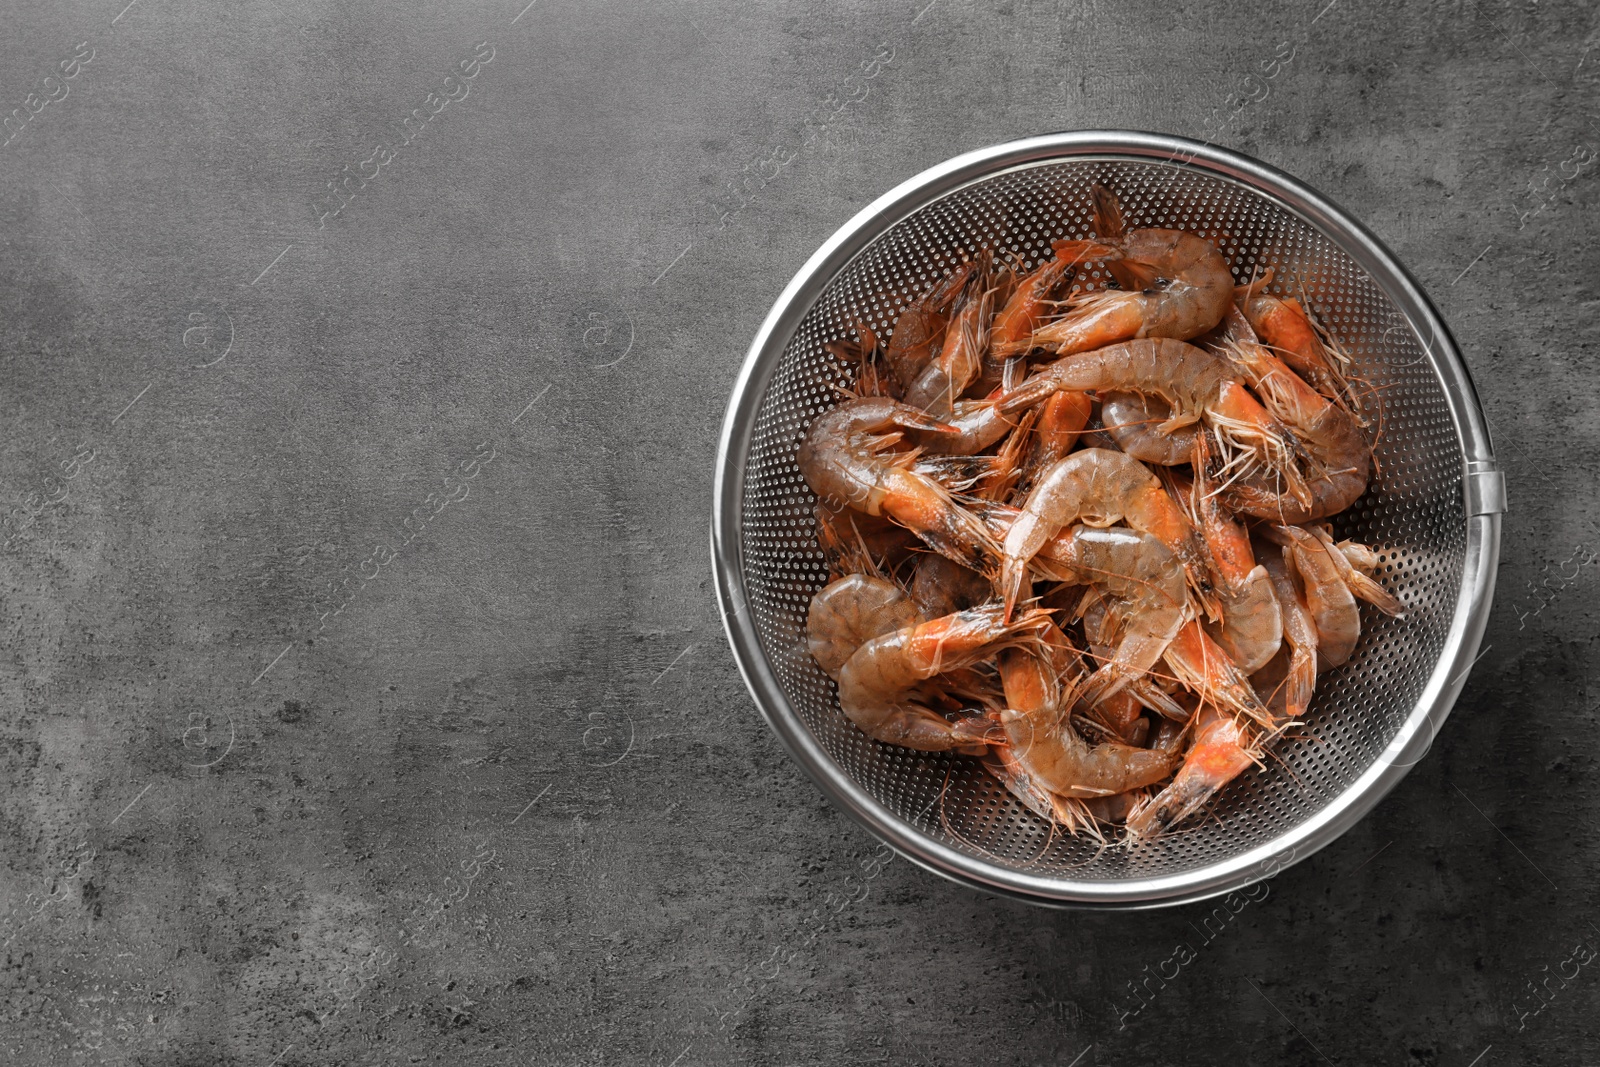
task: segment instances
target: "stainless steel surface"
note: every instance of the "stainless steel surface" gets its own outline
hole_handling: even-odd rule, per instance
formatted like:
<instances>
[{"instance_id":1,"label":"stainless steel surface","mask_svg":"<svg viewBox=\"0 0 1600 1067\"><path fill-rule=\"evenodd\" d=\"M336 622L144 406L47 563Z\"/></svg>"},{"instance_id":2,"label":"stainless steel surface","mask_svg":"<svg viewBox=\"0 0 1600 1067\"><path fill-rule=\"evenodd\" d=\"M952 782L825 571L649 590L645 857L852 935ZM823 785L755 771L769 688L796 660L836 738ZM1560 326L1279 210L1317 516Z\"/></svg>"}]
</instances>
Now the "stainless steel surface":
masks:
<instances>
[{"instance_id":1,"label":"stainless steel surface","mask_svg":"<svg viewBox=\"0 0 1600 1067\"><path fill-rule=\"evenodd\" d=\"M1415 282L1370 233L1308 187L1253 160L1193 141L1143 133L1087 132L1041 136L966 154L925 172L872 203L830 238L784 290L757 335L733 391L718 455L711 544L725 625L745 680L767 721L830 798L907 857L940 874L982 889L1047 903L1139 907L1202 899L1249 883L1316 852L1360 818L1425 754L1460 690L1481 638L1493 593L1504 492L1475 390L1448 331ZM794 464L798 437L850 378L822 349L858 318L887 333L901 307L948 267L985 245L1013 251L1033 263L1050 254L1051 240L1088 231L1088 188L1098 180L1118 191L1131 224L1183 228L1216 240L1239 278L1260 264L1276 268L1276 291L1301 297L1339 337L1382 400L1381 476L1335 526L1381 551L1380 578L1409 608L1399 621L1364 612L1364 634L1351 662L1323 677L1304 732L1280 742L1268 768L1241 776L1215 806L1216 817L1137 848L1096 851L1090 843L1051 833L967 758L921 754L869 741L842 716L831 683L807 656L803 638L806 606L826 577L810 520L813 497Z\"/></svg>"}]
</instances>

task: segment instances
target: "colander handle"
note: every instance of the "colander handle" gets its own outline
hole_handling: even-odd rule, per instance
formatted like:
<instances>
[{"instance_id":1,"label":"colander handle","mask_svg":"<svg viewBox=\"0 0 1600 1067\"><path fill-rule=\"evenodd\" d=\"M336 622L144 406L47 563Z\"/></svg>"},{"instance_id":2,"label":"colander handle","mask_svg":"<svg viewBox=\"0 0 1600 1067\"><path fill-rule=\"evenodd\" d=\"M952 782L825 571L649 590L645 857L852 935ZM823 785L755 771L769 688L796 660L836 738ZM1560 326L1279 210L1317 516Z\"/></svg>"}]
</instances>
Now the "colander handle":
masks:
<instances>
[{"instance_id":1,"label":"colander handle","mask_svg":"<svg viewBox=\"0 0 1600 1067\"><path fill-rule=\"evenodd\" d=\"M1493 461L1468 461L1465 481L1469 516L1503 514L1508 508L1505 478Z\"/></svg>"}]
</instances>

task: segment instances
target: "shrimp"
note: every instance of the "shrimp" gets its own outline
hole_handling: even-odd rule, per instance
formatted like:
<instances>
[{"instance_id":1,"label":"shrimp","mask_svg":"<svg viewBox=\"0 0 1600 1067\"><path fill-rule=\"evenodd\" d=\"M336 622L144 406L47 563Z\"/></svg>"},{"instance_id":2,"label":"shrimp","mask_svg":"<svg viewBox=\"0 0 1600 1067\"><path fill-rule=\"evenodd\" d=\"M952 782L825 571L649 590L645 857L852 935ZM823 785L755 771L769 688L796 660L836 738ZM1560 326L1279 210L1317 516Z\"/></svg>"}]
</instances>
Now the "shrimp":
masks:
<instances>
[{"instance_id":1,"label":"shrimp","mask_svg":"<svg viewBox=\"0 0 1600 1067\"><path fill-rule=\"evenodd\" d=\"M1132 457L1100 449L1089 449L1072 454L1041 474L1005 538L998 589L1004 597L1008 613L1015 607L1024 582L1028 562L1065 527L1080 521L1103 527L1121 520L1138 531L1156 536L1174 552L1202 591L1208 588L1203 548L1196 534L1154 474Z\"/></svg>"},{"instance_id":2,"label":"shrimp","mask_svg":"<svg viewBox=\"0 0 1600 1067\"><path fill-rule=\"evenodd\" d=\"M1105 700L1088 712L1089 717L1123 741L1137 745L1133 732L1140 719L1141 707L1147 707L1170 719L1187 720L1190 713L1149 676L1131 680L1125 690ZM1102 662L1111 660L1123 637L1120 607L1091 588L1080 605L1086 638L1092 655Z\"/></svg>"},{"instance_id":3,"label":"shrimp","mask_svg":"<svg viewBox=\"0 0 1600 1067\"><path fill-rule=\"evenodd\" d=\"M1008 345L1024 340L1030 336L1052 303L1051 296L1069 269L1069 264L1058 258L1046 261L1020 282L994 320L991 330L991 341L996 345Z\"/></svg>"},{"instance_id":4,"label":"shrimp","mask_svg":"<svg viewBox=\"0 0 1600 1067\"><path fill-rule=\"evenodd\" d=\"M897 398L900 391L897 384L883 370L878 360L879 348L877 336L865 323L857 321L853 327L858 339L854 344L842 340L825 343L824 349L843 365L854 363L858 366L853 392L858 396L887 396Z\"/></svg>"},{"instance_id":5,"label":"shrimp","mask_svg":"<svg viewBox=\"0 0 1600 1067\"><path fill-rule=\"evenodd\" d=\"M1077 444L1093 410L1093 403L1086 392L1056 392L1038 408L1039 416L1035 426L1036 433L1033 448L1025 464L1023 476L1018 488L1031 488L1039 475L1070 453Z\"/></svg>"},{"instance_id":6,"label":"shrimp","mask_svg":"<svg viewBox=\"0 0 1600 1067\"><path fill-rule=\"evenodd\" d=\"M1366 490L1370 469L1370 451L1357 424L1345 409L1327 400L1250 335L1239 336L1250 328L1234 310L1233 337L1222 346L1228 358L1243 372L1274 417L1289 427L1310 470L1304 478L1302 490L1287 492L1256 477L1239 479L1226 490L1233 507L1248 514L1288 524L1324 517L1344 510Z\"/></svg>"},{"instance_id":7,"label":"shrimp","mask_svg":"<svg viewBox=\"0 0 1600 1067\"><path fill-rule=\"evenodd\" d=\"M999 356L1041 347L1063 357L1131 339L1164 337L1185 340L1205 333L1215 326L1233 297L1234 281L1225 260L1210 243L1189 233L1165 229L1124 230L1118 201L1110 191L1097 185L1093 192L1100 239L1059 241L1053 246L1058 259L1074 264L1088 260L1102 260L1124 288L1075 296L1071 310L1061 319L1035 330L1029 338L996 347Z\"/></svg>"},{"instance_id":8,"label":"shrimp","mask_svg":"<svg viewBox=\"0 0 1600 1067\"><path fill-rule=\"evenodd\" d=\"M980 575L937 554L924 554L917 564L911 585L910 597L923 618L930 619L942 617L973 606L988 599L992 592L991 584Z\"/></svg>"},{"instance_id":9,"label":"shrimp","mask_svg":"<svg viewBox=\"0 0 1600 1067\"><path fill-rule=\"evenodd\" d=\"M1100 529L1080 525L1073 528L1068 536L1052 538L1035 564L1056 580L1092 585L1121 602L1124 622L1122 638L1111 658L1099 666L1079 690L1085 704L1094 706L1124 689L1131 681L1148 671L1159 659L1189 615L1183 567L1175 555L1156 537L1119 527Z\"/></svg>"},{"instance_id":10,"label":"shrimp","mask_svg":"<svg viewBox=\"0 0 1600 1067\"><path fill-rule=\"evenodd\" d=\"M1051 363L1017 388L996 399L1001 413L1016 413L1064 390L1133 392L1146 397L1159 397L1169 405L1173 415L1158 428L1168 431L1203 420L1212 431L1225 458L1236 453L1230 465L1263 469L1283 479L1293 499L1311 501L1310 493L1294 465L1295 438L1248 392L1238 371L1221 358L1178 340L1159 338L1125 342Z\"/></svg>"},{"instance_id":11,"label":"shrimp","mask_svg":"<svg viewBox=\"0 0 1600 1067\"><path fill-rule=\"evenodd\" d=\"M996 287L994 301L1002 307L991 324L989 336L991 345L1018 340L1029 336L1053 304L1051 297L1069 267L1057 259L1049 259L1030 274L1020 279L1010 271L1005 272ZM998 387L1008 389L1020 383L1013 379L1021 374L1025 360L1020 355L997 359L992 352L985 353L980 374L969 391L969 395L986 396Z\"/></svg>"},{"instance_id":12,"label":"shrimp","mask_svg":"<svg viewBox=\"0 0 1600 1067\"><path fill-rule=\"evenodd\" d=\"M1177 633L1164 652L1165 661L1179 679L1209 704L1248 716L1265 725L1270 725L1273 717L1250 684L1248 677L1208 635L1198 620L1190 620Z\"/></svg>"},{"instance_id":13,"label":"shrimp","mask_svg":"<svg viewBox=\"0 0 1600 1067\"><path fill-rule=\"evenodd\" d=\"M1208 635L1196 619L1183 623L1163 652L1163 657L1177 679L1196 693L1205 702L1246 715L1264 724L1270 724L1272 717L1242 671ZM1119 604L1107 605L1104 621L1099 624L1100 641L1115 640L1125 625L1125 615ZM1188 713L1178 706L1175 714L1164 712L1171 718L1187 719ZM1086 616L1086 632L1092 631Z\"/></svg>"},{"instance_id":14,"label":"shrimp","mask_svg":"<svg viewBox=\"0 0 1600 1067\"><path fill-rule=\"evenodd\" d=\"M1073 650L1062 632L1052 625L1046 628L1035 649L1012 648L1002 653L998 662L1008 705L1000 712L1013 758L1031 777L1051 793L1067 797L1082 798L1113 795L1160 781L1171 772L1173 762L1167 754L1111 742L1092 747L1072 727L1070 716L1074 685L1081 682L1083 674L1072 671ZM1078 674L1065 688L1061 683L1062 673Z\"/></svg>"},{"instance_id":15,"label":"shrimp","mask_svg":"<svg viewBox=\"0 0 1600 1067\"><path fill-rule=\"evenodd\" d=\"M1269 538L1287 547L1300 579L1306 606L1311 614L1317 634L1317 649L1321 661L1328 666L1339 666L1349 659L1360 634L1360 615L1354 598L1329 554L1317 538L1299 527L1278 525L1264 531Z\"/></svg>"},{"instance_id":16,"label":"shrimp","mask_svg":"<svg viewBox=\"0 0 1600 1067\"><path fill-rule=\"evenodd\" d=\"M1405 616L1404 605L1369 575L1376 565L1375 555L1365 546L1348 541L1335 544L1327 529L1319 523L1307 528L1320 541L1341 578L1354 596L1370 603L1392 618ZM1355 566L1350 559L1353 554L1368 566L1364 570ZM1352 546L1348 553L1345 545Z\"/></svg>"},{"instance_id":17,"label":"shrimp","mask_svg":"<svg viewBox=\"0 0 1600 1067\"><path fill-rule=\"evenodd\" d=\"M1166 754L1175 761L1181 758L1183 751L1181 746L1188 729L1187 721L1181 723L1168 719L1160 723L1151 742L1150 749ZM1192 713L1188 718L1193 718Z\"/></svg>"},{"instance_id":18,"label":"shrimp","mask_svg":"<svg viewBox=\"0 0 1600 1067\"><path fill-rule=\"evenodd\" d=\"M982 486L974 490L976 495L986 500L1001 501L1009 499L1026 471L1025 455L1033 428L1038 419L1039 411L1033 410L1025 414L1018 424L1016 431L1001 445L992 458L992 469L984 479Z\"/></svg>"},{"instance_id":19,"label":"shrimp","mask_svg":"<svg viewBox=\"0 0 1600 1067\"><path fill-rule=\"evenodd\" d=\"M1232 717L1214 707L1203 705L1196 718L1194 740L1175 778L1154 797L1132 813L1126 821L1129 842L1154 836L1180 823L1213 797L1222 788L1256 761L1248 731Z\"/></svg>"},{"instance_id":20,"label":"shrimp","mask_svg":"<svg viewBox=\"0 0 1600 1067\"><path fill-rule=\"evenodd\" d=\"M840 670L861 645L874 638L922 621L917 605L898 584L882 577L860 573L848 575L832 582L813 596L807 616L807 641L809 652L830 678L838 679Z\"/></svg>"},{"instance_id":21,"label":"shrimp","mask_svg":"<svg viewBox=\"0 0 1600 1067\"><path fill-rule=\"evenodd\" d=\"M1298 302L1292 299L1284 300L1261 291L1261 280L1234 289L1233 300L1260 339L1269 346L1322 396L1340 403L1349 396L1349 386L1337 361L1322 343L1317 331Z\"/></svg>"},{"instance_id":22,"label":"shrimp","mask_svg":"<svg viewBox=\"0 0 1600 1067\"><path fill-rule=\"evenodd\" d=\"M944 672L987 660L1006 648L1038 638L1049 614L1035 608L1006 623L999 604L991 604L903 627L866 641L841 668L837 684L841 709L869 738L922 751L970 750L975 736L965 724L953 723L926 707L914 692L918 684Z\"/></svg>"},{"instance_id":23,"label":"shrimp","mask_svg":"<svg viewBox=\"0 0 1600 1067\"><path fill-rule=\"evenodd\" d=\"M948 490L932 478L907 468L908 456L882 453L881 448L900 440L896 428L939 430L945 425L926 413L884 398L859 398L847 401L815 419L798 448L798 465L809 486L823 499L843 503L871 515L888 515L917 534L925 543L952 560L992 577L998 570L998 550L979 519L954 502Z\"/></svg>"},{"instance_id":24,"label":"shrimp","mask_svg":"<svg viewBox=\"0 0 1600 1067\"><path fill-rule=\"evenodd\" d=\"M1288 557L1288 550L1267 544L1258 555L1262 566L1267 570L1282 612L1284 639L1288 652L1288 666L1281 688L1281 702L1288 720L1302 719L1308 709L1317 677L1317 635L1314 621L1296 585Z\"/></svg>"},{"instance_id":25,"label":"shrimp","mask_svg":"<svg viewBox=\"0 0 1600 1067\"><path fill-rule=\"evenodd\" d=\"M1226 589L1219 591L1217 598L1221 617L1218 621L1202 620L1204 631L1224 650L1231 661L1245 674L1253 673L1276 654L1282 643L1282 610L1272 589L1270 578L1265 569L1257 564L1241 582L1238 590Z\"/></svg>"},{"instance_id":26,"label":"shrimp","mask_svg":"<svg viewBox=\"0 0 1600 1067\"><path fill-rule=\"evenodd\" d=\"M1191 463L1195 441L1201 428L1194 424L1169 429L1162 429L1171 419L1171 409L1158 397L1142 397L1137 394L1124 392L1108 392L1102 399L1102 420L1106 430L1124 452L1145 463L1166 466Z\"/></svg>"},{"instance_id":27,"label":"shrimp","mask_svg":"<svg viewBox=\"0 0 1600 1067\"><path fill-rule=\"evenodd\" d=\"M916 381L932 358L935 350L946 332L947 322L944 312L966 285L975 267L974 263L966 262L935 284L920 298L913 302L898 316L885 353L890 372L903 388L908 388Z\"/></svg>"},{"instance_id":28,"label":"shrimp","mask_svg":"<svg viewBox=\"0 0 1600 1067\"><path fill-rule=\"evenodd\" d=\"M1202 622L1207 635L1217 642L1243 674L1251 674L1272 658L1282 643L1281 611L1266 571L1256 564L1247 532L1226 512L1216 494L1210 490L1209 446L1203 434L1196 442L1195 471L1198 478L1189 486L1179 474L1169 473L1167 479L1176 499L1184 503L1208 550L1217 580L1216 600L1220 618Z\"/></svg>"},{"instance_id":29,"label":"shrimp","mask_svg":"<svg viewBox=\"0 0 1600 1067\"><path fill-rule=\"evenodd\" d=\"M915 381L905 389L905 402L944 418L951 414L956 400L980 374L984 354L988 346L988 326L992 313L993 289L989 287L988 257L986 253L980 260L977 272L960 297L940 350L927 363Z\"/></svg>"},{"instance_id":30,"label":"shrimp","mask_svg":"<svg viewBox=\"0 0 1600 1067\"><path fill-rule=\"evenodd\" d=\"M1017 418L1001 413L992 403L962 400L955 403L950 414L946 416L943 429L917 432L914 436L918 444L930 452L946 455L972 456L990 447L1017 426Z\"/></svg>"},{"instance_id":31,"label":"shrimp","mask_svg":"<svg viewBox=\"0 0 1600 1067\"><path fill-rule=\"evenodd\" d=\"M1354 569L1364 575L1371 577L1379 563L1378 554L1369 546L1350 540L1337 542L1337 547Z\"/></svg>"},{"instance_id":32,"label":"shrimp","mask_svg":"<svg viewBox=\"0 0 1600 1067\"><path fill-rule=\"evenodd\" d=\"M1096 798L1081 802L1091 817L1100 823L1111 824L1122 824L1131 812L1147 800L1148 794L1146 790L1133 790L1116 796Z\"/></svg>"},{"instance_id":33,"label":"shrimp","mask_svg":"<svg viewBox=\"0 0 1600 1067\"><path fill-rule=\"evenodd\" d=\"M871 516L842 505L830 505L827 501L819 499L814 509L817 540L838 576L864 569L860 564L863 559L879 561L892 572L908 558L919 543L915 535L905 528L882 516Z\"/></svg>"},{"instance_id":34,"label":"shrimp","mask_svg":"<svg viewBox=\"0 0 1600 1067\"><path fill-rule=\"evenodd\" d=\"M1083 806L1083 802L1055 795L1046 788L1018 762L1009 746L1000 745L990 751L981 761L981 765L1030 811L1049 822L1063 825L1074 834L1081 828L1093 832L1093 818Z\"/></svg>"},{"instance_id":35,"label":"shrimp","mask_svg":"<svg viewBox=\"0 0 1600 1067\"><path fill-rule=\"evenodd\" d=\"M1016 384L1025 368L1025 356L1014 356L1003 358L995 357L992 350L995 320L990 320L988 333L989 343L980 360L980 371L966 389L965 396L974 399L987 397L999 389L1007 389ZM993 283L990 290L992 306L1003 308L1016 296L1021 285L1021 280L1014 266L1007 265L996 269L992 276Z\"/></svg>"}]
</instances>

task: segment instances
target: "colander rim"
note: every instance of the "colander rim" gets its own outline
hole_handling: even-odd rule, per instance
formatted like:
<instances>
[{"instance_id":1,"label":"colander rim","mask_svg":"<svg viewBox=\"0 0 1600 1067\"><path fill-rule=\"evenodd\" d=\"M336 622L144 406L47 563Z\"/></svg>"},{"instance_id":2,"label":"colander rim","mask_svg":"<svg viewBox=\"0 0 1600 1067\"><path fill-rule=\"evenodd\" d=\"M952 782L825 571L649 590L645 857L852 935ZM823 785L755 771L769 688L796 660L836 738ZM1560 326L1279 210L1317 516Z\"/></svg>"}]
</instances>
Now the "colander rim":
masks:
<instances>
[{"instance_id":1,"label":"colander rim","mask_svg":"<svg viewBox=\"0 0 1600 1067\"><path fill-rule=\"evenodd\" d=\"M1421 287L1377 237L1327 198L1286 173L1242 154L1191 139L1154 132L1090 130L1055 133L1002 143L961 154L915 175L871 202L831 235L785 286L754 337L734 384L717 451L710 535L719 610L740 673L768 725L831 801L909 861L959 884L1040 904L1067 907L1146 908L1191 902L1227 893L1273 875L1329 844L1367 813L1425 754L1464 686L1487 624L1497 567L1504 486L1476 388L1451 334ZM1355 781L1301 824L1246 852L1180 874L1094 882L1029 874L952 849L899 818L863 790L817 741L789 701L767 658L749 612L742 561L742 495L754 424L768 383L796 329L833 279L876 239L911 214L969 185L1024 167L1096 157L1176 163L1240 184L1298 215L1342 248L1369 275L1411 325L1441 382L1461 448L1467 535L1461 584L1445 644L1426 687L1389 745Z\"/></svg>"}]
</instances>

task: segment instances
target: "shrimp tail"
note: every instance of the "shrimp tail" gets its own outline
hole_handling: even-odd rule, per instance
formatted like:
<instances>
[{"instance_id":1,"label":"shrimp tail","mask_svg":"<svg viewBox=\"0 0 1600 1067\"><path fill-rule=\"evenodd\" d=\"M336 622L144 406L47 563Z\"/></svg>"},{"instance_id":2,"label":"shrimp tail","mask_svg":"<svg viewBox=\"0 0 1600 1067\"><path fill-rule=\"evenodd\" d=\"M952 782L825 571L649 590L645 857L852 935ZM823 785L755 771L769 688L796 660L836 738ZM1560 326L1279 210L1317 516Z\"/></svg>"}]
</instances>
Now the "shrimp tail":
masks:
<instances>
[{"instance_id":1,"label":"shrimp tail","mask_svg":"<svg viewBox=\"0 0 1600 1067\"><path fill-rule=\"evenodd\" d=\"M1312 532L1320 543L1347 587L1353 595L1372 604L1385 614L1394 617L1405 617L1404 605L1395 596L1385 589L1365 571L1356 568L1340 545L1334 542L1330 533L1321 525L1311 527ZM1359 546L1366 553L1371 554L1364 546ZM1376 562L1375 556L1371 561L1375 568Z\"/></svg>"},{"instance_id":2,"label":"shrimp tail","mask_svg":"<svg viewBox=\"0 0 1600 1067\"><path fill-rule=\"evenodd\" d=\"M1309 706L1314 691L1317 673L1317 663L1315 654L1291 655L1289 670L1283 686L1283 694L1287 720L1284 724L1303 719Z\"/></svg>"},{"instance_id":3,"label":"shrimp tail","mask_svg":"<svg viewBox=\"0 0 1600 1067\"><path fill-rule=\"evenodd\" d=\"M1124 235L1125 227L1120 201L1112 191L1103 185L1096 183L1091 190L1091 198L1097 235L1104 239L1113 240L1119 239Z\"/></svg>"},{"instance_id":4,"label":"shrimp tail","mask_svg":"<svg viewBox=\"0 0 1600 1067\"><path fill-rule=\"evenodd\" d=\"M1019 557L1003 556L999 578L996 584L1004 605L1005 618L1010 619L1028 584L1027 575L1029 561Z\"/></svg>"},{"instance_id":5,"label":"shrimp tail","mask_svg":"<svg viewBox=\"0 0 1600 1067\"><path fill-rule=\"evenodd\" d=\"M1400 601L1370 577L1353 569L1344 576L1348 586L1353 595L1371 604L1387 615L1402 619L1406 614L1404 606Z\"/></svg>"}]
</instances>

